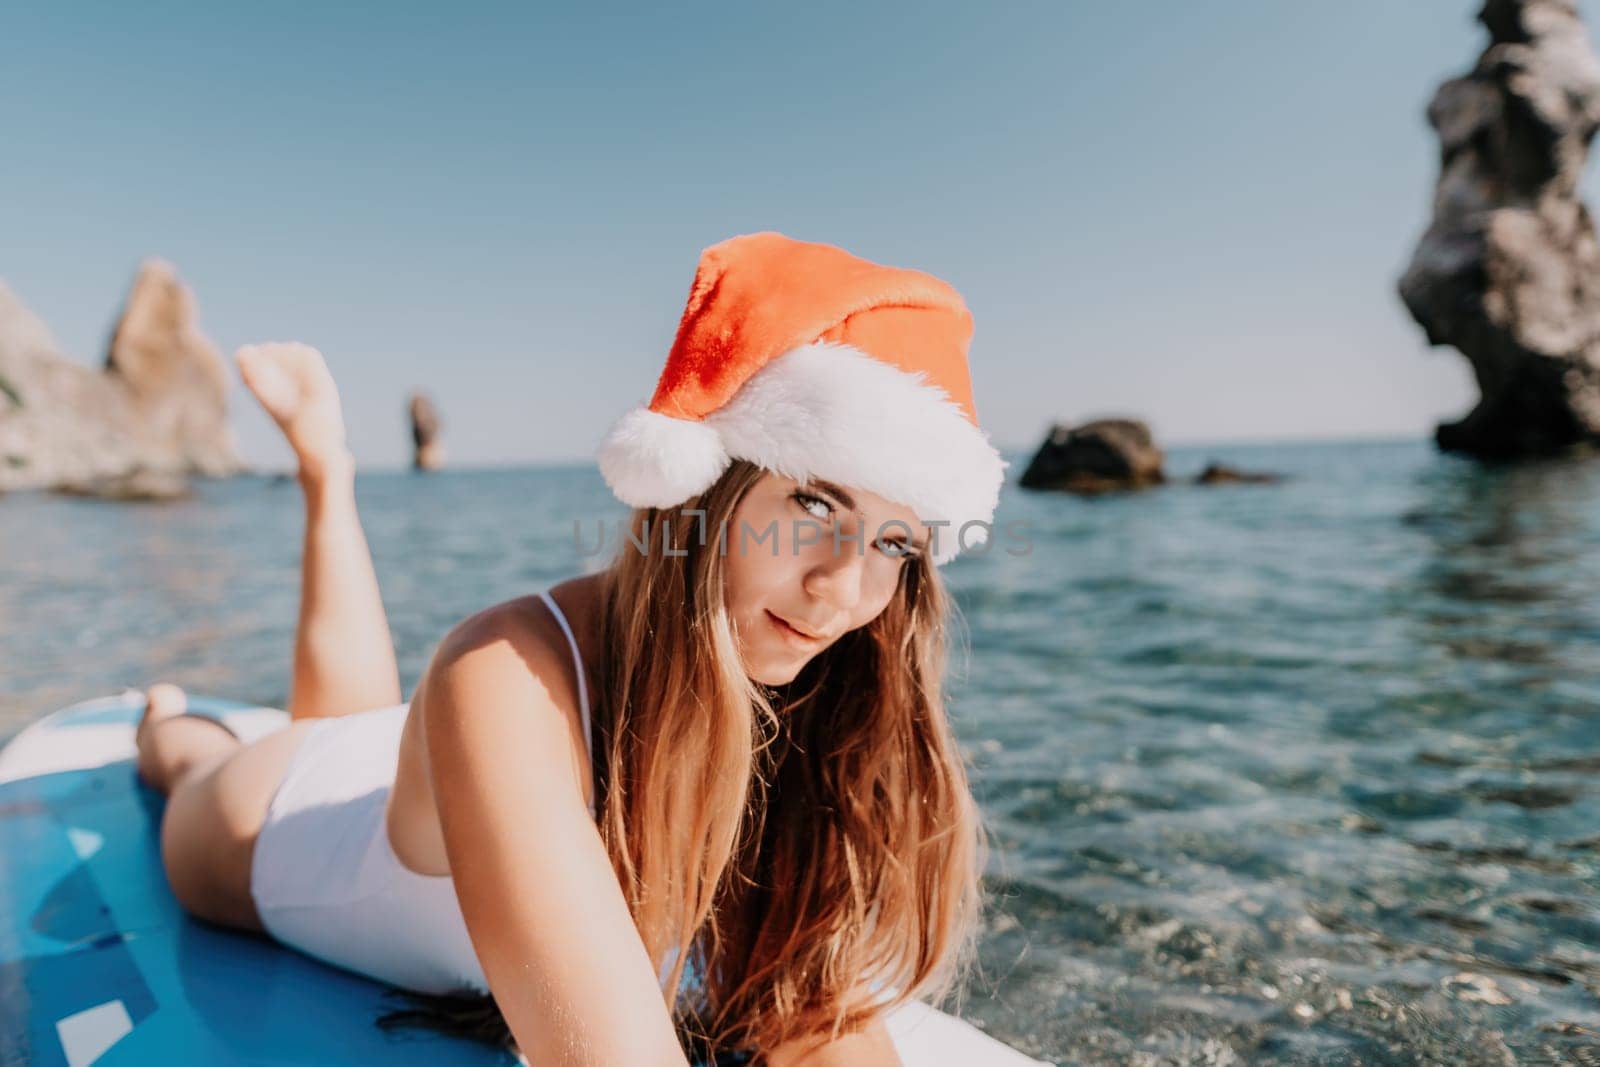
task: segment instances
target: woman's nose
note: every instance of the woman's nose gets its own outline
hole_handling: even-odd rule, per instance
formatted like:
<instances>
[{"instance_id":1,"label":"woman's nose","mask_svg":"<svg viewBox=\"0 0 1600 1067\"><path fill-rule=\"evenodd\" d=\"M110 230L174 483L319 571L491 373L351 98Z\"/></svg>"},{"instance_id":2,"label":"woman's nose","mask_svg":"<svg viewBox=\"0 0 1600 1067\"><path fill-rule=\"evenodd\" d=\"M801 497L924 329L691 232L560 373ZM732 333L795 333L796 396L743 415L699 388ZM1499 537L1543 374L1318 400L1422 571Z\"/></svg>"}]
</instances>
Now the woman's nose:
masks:
<instances>
[{"instance_id":1,"label":"woman's nose","mask_svg":"<svg viewBox=\"0 0 1600 1067\"><path fill-rule=\"evenodd\" d=\"M808 569L803 584L809 594L825 601L841 611L853 610L861 599L865 557L864 552L857 552L851 540L841 538L836 547L832 538L825 538L818 547L816 563Z\"/></svg>"}]
</instances>

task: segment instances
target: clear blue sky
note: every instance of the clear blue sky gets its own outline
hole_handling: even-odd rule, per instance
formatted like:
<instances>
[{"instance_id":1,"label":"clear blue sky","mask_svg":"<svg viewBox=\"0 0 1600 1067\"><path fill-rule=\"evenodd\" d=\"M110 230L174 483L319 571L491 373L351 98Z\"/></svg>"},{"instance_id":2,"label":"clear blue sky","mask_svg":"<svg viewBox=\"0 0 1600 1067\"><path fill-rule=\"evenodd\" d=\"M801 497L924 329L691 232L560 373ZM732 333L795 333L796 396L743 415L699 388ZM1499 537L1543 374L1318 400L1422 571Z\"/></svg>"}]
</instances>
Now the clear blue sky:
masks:
<instances>
[{"instance_id":1,"label":"clear blue sky","mask_svg":"<svg viewBox=\"0 0 1600 1067\"><path fill-rule=\"evenodd\" d=\"M702 247L733 234L769 228L943 276L963 292L978 321L972 359L979 416L1001 448L1031 448L1054 421L1125 411L1148 418L1164 442L1424 434L1475 395L1463 359L1425 346L1393 290L1427 217L1437 160L1423 109L1440 78L1467 69L1483 43L1474 0L1240 0L1115 3L1075 1L1038 4L644 4L638 13L536 12L532 5L24 4L7 9L0 46L0 273L78 360L96 361L139 258L168 257L199 297L203 327L225 353L250 340L297 339L321 346L341 383L357 457L374 468L406 459L405 392L422 384L441 404L451 458L460 465L587 458L613 418L651 392ZM239 387L234 417L245 458L271 467L288 458Z\"/></svg>"}]
</instances>

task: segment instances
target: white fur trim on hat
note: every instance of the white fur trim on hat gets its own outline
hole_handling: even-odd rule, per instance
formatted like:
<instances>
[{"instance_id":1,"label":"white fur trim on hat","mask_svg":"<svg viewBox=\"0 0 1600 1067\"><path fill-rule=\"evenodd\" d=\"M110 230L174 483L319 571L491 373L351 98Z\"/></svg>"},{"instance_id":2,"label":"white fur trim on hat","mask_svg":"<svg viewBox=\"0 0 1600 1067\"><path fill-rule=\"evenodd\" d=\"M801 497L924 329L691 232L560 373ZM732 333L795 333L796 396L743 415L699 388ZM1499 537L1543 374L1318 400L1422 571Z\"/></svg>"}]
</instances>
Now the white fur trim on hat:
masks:
<instances>
[{"instance_id":1,"label":"white fur trim on hat","mask_svg":"<svg viewBox=\"0 0 1600 1067\"><path fill-rule=\"evenodd\" d=\"M794 479L820 478L869 491L914 510L921 522L949 522L938 530L934 563L943 564L957 555L962 524L992 522L1007 463L943 390L928 383L925 374L904 371L848 345L820 341L789 351L755 373L723 407L698 423L670 418L640 407L624 416L601 445L600 463L603 476L621 501L635 507L668 507L709 488L734 456ZM984 526L973 526L962 539L972 548L988 539Z\"/></svg>"},{"instance_id":2,"label":"white fur trim on hat","mask_svg":"<svg viewBox=\"0 0 1600 1067\"><path fill-rule=\"evenodd\" d=\"M625 413L603 441L598 456L601 474L616 496L629 506L665 508L682 502L711 486L731 462L717 431L706 423L677 419L640 407Z\"/></svg>"}]
</instances>

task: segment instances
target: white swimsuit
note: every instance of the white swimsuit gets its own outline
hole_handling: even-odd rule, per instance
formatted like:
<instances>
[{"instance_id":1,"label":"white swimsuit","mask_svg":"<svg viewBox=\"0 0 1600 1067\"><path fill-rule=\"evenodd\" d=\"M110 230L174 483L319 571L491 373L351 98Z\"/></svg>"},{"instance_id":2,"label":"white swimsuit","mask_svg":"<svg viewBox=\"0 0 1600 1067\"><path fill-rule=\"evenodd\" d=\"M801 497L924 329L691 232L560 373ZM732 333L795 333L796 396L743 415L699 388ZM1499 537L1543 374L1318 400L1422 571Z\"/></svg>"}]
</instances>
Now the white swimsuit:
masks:
<instances>
[{"instance_id":1,"label":"white swimsuit","mask_svg":"<svg viewBox=\"0 0 1600 1067\"><path fill-rule=\"evenodd\" d=\"M435 994L489 991L472 947L451 878L419 874L405 867L394 853L385 824L386 804L394 783L407 703L318 721L306 731L270 803L252 860L251 893L263 924L275 939L321 960L409 990ZM547 593L539 592L571 644L577 678L584 737L592 761L589 701L581 652L567 619Z\"/></svg>"}]
</instances>

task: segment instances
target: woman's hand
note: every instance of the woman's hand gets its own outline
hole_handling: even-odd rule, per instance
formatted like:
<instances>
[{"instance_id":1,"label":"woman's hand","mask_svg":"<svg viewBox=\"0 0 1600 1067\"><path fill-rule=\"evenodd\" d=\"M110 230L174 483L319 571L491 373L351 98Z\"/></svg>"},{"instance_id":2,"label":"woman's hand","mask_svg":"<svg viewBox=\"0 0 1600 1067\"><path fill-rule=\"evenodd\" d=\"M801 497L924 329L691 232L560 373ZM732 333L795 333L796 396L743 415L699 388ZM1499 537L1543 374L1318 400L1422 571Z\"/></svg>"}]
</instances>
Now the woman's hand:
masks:
<instances>
[{"instance_id":1,"label":"woman's hand","mask_svg":"<svg viewBox=\"0 0 1600 1067\"><path fill-rule=\"evenodd\" d=\"M552 650L502 607L462 622L442 643L413 700L413 713L422 715L427 763L451 872L472 942L498 1006L527 1060L542 1067L687 1067L656 976L583 797L579 768L588 771L570 711L557 705L541 679L560 677L566 649Z\"/></svg>"}]
</instances>

